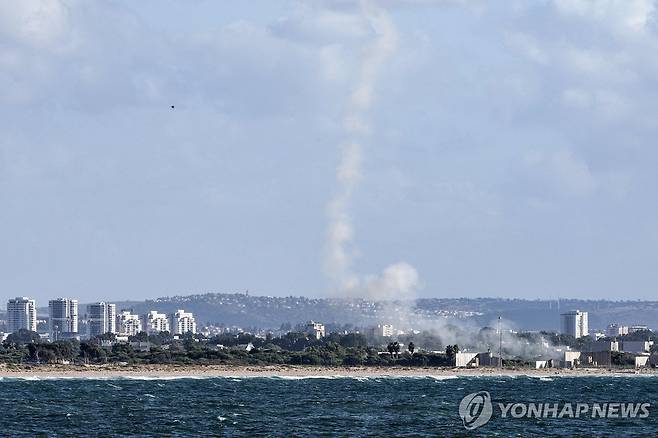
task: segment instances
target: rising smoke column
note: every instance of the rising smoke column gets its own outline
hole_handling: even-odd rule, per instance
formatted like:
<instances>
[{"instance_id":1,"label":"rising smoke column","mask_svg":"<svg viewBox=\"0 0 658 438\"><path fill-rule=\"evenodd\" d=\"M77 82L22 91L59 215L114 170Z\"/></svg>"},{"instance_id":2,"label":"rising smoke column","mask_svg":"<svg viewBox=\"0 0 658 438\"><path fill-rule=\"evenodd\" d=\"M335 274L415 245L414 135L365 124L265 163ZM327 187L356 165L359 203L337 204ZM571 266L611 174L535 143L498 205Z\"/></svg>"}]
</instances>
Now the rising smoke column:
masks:
<instances>
[{"instance_id":1,"label":"rising smoke column","mask_svg":"<svg viewBox=\"0 0 658 438\"><path fill-rule=\"evenodd\" d=\"M415 299L415 290L418 284L418 275L416 270L406 262L401 262L388 266L380 276L367 275L362 277L353 271L353 262L355 254L354 239L354 232L350 210L350 205L353 193L358 186L361 176L361 164L363 157L363 145L370 135L370 127L366 119L372 105L376 78L388 57L395 52L397 44L397 32L388 14L373 2L365 0L360 3L360 11L374 33L374 38L364 49L357 79L347 106L344 127L347 139L340 147L341 157L336 170L337 192L329 204L327 210L329 223L327 233L325 270L331 281L335 292L352 296L367 296L383 300L394 299Z\"/></svg>"}]
</instances>

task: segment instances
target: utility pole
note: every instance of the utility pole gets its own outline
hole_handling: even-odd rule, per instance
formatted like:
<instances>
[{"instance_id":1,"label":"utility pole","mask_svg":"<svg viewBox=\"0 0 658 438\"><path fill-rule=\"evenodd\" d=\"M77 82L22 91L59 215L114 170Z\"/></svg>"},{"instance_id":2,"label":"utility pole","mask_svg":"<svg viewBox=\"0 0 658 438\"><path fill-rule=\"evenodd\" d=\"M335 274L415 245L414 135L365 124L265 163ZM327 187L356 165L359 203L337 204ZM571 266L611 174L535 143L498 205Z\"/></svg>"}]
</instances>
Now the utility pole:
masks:
<instances>
[{"instance_id":1,"label":"utility pole","mask_svg":"<svg viewBox=\"0 0 658 438\"><path fill-rule=\"evenodd\" d=\"M501 316L499 316L498 319L499 342L499 368L502 368L502 335L501 320Z\"/></svg>"}]
</instances>

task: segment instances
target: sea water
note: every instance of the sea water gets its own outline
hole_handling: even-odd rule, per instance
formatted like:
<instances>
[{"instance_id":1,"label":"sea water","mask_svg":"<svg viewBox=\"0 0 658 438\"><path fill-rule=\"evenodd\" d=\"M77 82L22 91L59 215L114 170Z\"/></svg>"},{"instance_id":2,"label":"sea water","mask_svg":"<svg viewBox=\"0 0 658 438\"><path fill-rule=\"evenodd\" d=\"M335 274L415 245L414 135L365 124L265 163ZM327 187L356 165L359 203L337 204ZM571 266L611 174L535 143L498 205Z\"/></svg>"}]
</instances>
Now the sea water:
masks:
<instances>
[{"instance_id":1,"label":"sea water","mask_svg":"<svg viewBox=\"0 0 658 438\"><path fill-rule=\"evenodd\" d=\"M460 436L658 436L658 377L631 376L627 377L458 377L452 378L408 377L353 378L336 376L332 378L221 377L201 378L1 378L0 383L0 436L228 436L243 437L266 436L292 437L343 436L419 437ZM584 415L542 418L502 416L499 405L536 403L564 405L569 403L587 405L614 403L649 404L648 416L627 418ZM463 398L486 390L493 407L490 420L470 431L459 408Z\"/></svg>"}]
</instances>

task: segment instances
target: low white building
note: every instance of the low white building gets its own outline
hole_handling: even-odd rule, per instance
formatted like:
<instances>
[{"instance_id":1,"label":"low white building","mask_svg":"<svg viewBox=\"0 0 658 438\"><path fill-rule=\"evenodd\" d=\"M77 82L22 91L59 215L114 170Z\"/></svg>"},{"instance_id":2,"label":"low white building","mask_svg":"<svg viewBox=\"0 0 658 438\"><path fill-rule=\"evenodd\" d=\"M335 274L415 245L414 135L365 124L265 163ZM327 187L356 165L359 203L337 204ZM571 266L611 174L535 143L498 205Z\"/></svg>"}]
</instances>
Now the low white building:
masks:
<instances>
[{"instance_id":1,"label":"low white building","mask_svg":"<svg viewBox=\"0 0 658 438\"><path fill-rule=\"evenodd\" d=\"M142 331L142 324L139 315L133 314L129 310L124 310L117 315L117 328L119 332L119 335L128 336L134 336Z\"/></svg>"},{"instance_id":2,"label":"low white building","mask_svg":"<svg viewBox=\"0 0 658 438\"><path fill-rule=\"evenodd\" d=\"M325 328L324 324L318 322L310 321L305 325L305 333L316 338L316 339L320 339L325 336Z\"/></svg>"},{"instance_id":3,"label":"low white building","mask_svg":"<svg viewBox=\"0 0 658 438\"><path fill-rule=\"evenodd\" d=\"M569 351L563 351L563 359L561 362L561 366L567 368L578 366L580 364L581 352L577 351Z\"/></svg>"},{"instance_id":4,"label":"low white building","mask_svg":"<svg viewBox=\"0 0 658 438\"><path fill-rule=\"evenodd\" d=\"M196 322L192 313L179 309L172 316L171 320L171 324L172 334L176 335L180 335L188 333L196 334L197 330Z\"/></svg>"},{"instance_id":5,"label":"low white building","mask_svg":"<svg viewBox=\"0 0 658 438\"><path fill-rule=\"evenodd\" d=\"M146 330L149 334L155 334L163 332L170 332L170 323L168 318L166 314L155 311L151 311L145 316Z\"/></svg>"},{"instance_id":6,"label":"low white building","mask_svg":"<svg viewBox=\"0 0 658 438\"><path fill-rule=\"evenodd\" d=\"M239 349L245 350L245 351L249 352L255 348L253 344L254 343L249 342L248 344L238 344L237 347Z\"/></svg>"},{"instance_id":7,"label":"low white building","mask_svg":"<svg viewBox=\"0 0 658 438\"><path fill-rule=\"evenodd\" d=\"M468 367L491 366L496 366L500 365L499 358L492 357L491 352L487 351L488 352L457 352L454 357L454 367ZM440 352L441 354L444 352Z\"/></svg>"},{"instance_id":8,"label":"low white building","mask_svg":"<svg viewBox=\"0 0 658 438\"><path fill-rule=\"evenodd\" d=\"M476 367L480 365L477 359L479 353L473 352L457 352L454 358L456 367Z\"/></svg>"},{"instance_id":9,"label":"low white building","mask_svg":"<svg viewBox=\"0 0 658 438\"><path fill-rule=\"evenodd\" d=\"M647 352L647 354L644 354L635 356L635 368L640 368L650 366L650 356Z\"/></svg>"}]
</instances>

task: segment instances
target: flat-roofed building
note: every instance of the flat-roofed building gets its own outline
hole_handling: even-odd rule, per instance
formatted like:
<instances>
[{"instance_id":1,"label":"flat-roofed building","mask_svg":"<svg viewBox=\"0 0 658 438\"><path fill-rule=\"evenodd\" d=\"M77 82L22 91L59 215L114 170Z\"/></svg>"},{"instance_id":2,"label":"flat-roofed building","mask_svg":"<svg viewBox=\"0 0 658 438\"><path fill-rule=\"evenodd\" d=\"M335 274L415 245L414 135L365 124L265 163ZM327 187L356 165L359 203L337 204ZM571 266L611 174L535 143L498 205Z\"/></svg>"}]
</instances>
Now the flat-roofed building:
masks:
<instances>
[{"instance_id":1,"label":"flat-roofed building","mask_svg":"<svg viewBox=\"0 0 658 438\"><path fill-rule=\"evenodd\" d=\"M116 304L102 302L98 302L87 305L87 329L89 337L91 338L108 333L116 334Z\"/></svg>"},{"instance_id":2,"label":"flat-roofed building","mask_svg":"<svg viewBox=\"0 0 658 438\"><path fill-rule=\"evenodd\" d=\"M77 336L78 330L78 302L76 299L62 298L58 298L49 301L49 331L51 340L55 340Z\"/></svg>"},{"instance_id":3,"label":"flat-roofed building","mask_svg":"<svg viewBox=\"0 0 658 438\"><path fill-rule=\"evenodd\" d=\"M305 327L305 332L310 335L319 340L325 336L325 325L319 322L309 321Z\"/></svg>"},{"instance_id":4,"label":"flat-roofed building","mask_svg":"<svg viewBox=\"0 0 658 438\"><path fill-rule=\"evenodd\" d=\"M7 329L8 333L13 333L21 329L24 329L36 332L37 330L36 305L34 300L27 297L18 297L8 300L7 307Z\"/></svg>"},{"instance_id":5,"label":"flat-roofed building","mask_svg":"<svg viewBox=\"0 0 658 438\"><path fill-rule=\"evenodd\" d=\"M138 314L133 314L130 310L122 310L117 317L117 327L119 335L128 336L134 336L142 331L142 324Z\"/></svg>"},{"instance_id":6,"label":"flat-roofed building","mask_svg":"<svg viewBox=\"0 0 658 438\"><path fill-rule=\"evenodd\" d=\"M568 350L563 352L563 357L561 361L561 366L569 368L579 365L581 356L581 352Z\"/></svg>"},{"instance_id":7,"label":"flat-roofed building","mask_svg":"<svg viewBox=\"0 0 658 438\"><path fill-rule=\"evenodd\" d=\"M193 314L189 312L179 309L172 315L171 322L172 333L178 335L189 333L195 334L197 329L196 323Z\"/></svg>"},{"instance_id":8,"label":"flat-roofed building","mask_svg":"<svg viewBox=\"0 0 658 438\"><path fill-rule=\"evenodd\" d=\"M589 335L588 324L588 313L577 310L561 314L561 333L576 338L585 337Z\"/></svg>"},{"instance_id":9,"label":"flat-roofed building","mask_svg":"<svg viewBox=\"0 0 658 438\"><path fill-rule=\"evenodd\" d=\"M166 314L155 311L150 311L145 317L146 326L146 330L149 334L156 333L166 332L170 332L170 325L169 320Z\"/></svg>"}]
</instances>

